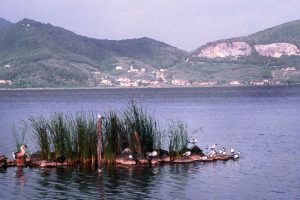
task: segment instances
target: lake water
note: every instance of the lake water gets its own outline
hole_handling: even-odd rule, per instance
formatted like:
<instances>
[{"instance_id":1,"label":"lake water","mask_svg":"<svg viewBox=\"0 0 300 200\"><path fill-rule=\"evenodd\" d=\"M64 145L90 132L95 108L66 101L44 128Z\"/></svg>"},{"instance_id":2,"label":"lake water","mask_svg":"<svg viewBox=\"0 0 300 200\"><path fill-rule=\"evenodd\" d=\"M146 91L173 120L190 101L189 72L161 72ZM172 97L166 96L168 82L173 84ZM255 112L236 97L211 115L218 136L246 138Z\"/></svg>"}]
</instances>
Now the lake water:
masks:
<instances>
[{"instance_id":1,"label":"lake water","mask_svg":"<svg viewBox=\"0 0 300 200\"><path fill-rule=\"evenodd\" d=\"M56 112L62 112L72 114L82 111L88 111L95 114L99 112L104 113L111 109L123 109L131 99L141 102L149 112L155 115L163 129L171 119L180 119L187 123L190 131L200 130L196 136L198 140L198 146L203 149L216 142L220 146L233 147L241 152L241 158L237 161L220 161L211 163L169 164L159 166L126 168L104 167L101 177L96 170L76 168L44 169L14 167L0 172L0 199L138 199L300 199L300 86L293 87L207 88L149 89L112 89L90 90L50 90L0 91L0 153L9 156L15 147L11 131L13 126L21 126L23 121L29 116L43 115L48 116ZM31 153L35 151L33 143L27 138Z\"/></svg>"}]
</instances>

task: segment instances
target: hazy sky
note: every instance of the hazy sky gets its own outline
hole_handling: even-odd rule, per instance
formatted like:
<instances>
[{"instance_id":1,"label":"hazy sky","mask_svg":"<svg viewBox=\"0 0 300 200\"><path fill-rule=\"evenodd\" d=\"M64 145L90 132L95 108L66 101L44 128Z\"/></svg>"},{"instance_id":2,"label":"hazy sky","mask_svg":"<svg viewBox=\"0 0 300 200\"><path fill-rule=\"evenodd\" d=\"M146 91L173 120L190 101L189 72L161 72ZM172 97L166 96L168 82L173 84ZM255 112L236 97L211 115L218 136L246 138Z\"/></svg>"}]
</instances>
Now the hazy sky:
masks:
<instances>
[{"instance_id":1,"label":"hazy sky","mask_svg":"<svg viewBox=\"0 0 300 200\"><path fill-rule=\"evenodd\" d=\"M0 0L0 17L4 18L12 22L16 22L24 18L28 18L66 28L78 34L101 39L124 39L144 37L149 37L169 44L188 51L193 50L210 41L237 36L247 35L269 27L290 21L300 19L300 0L83 0Z\"/></svg>"}]
</instances>

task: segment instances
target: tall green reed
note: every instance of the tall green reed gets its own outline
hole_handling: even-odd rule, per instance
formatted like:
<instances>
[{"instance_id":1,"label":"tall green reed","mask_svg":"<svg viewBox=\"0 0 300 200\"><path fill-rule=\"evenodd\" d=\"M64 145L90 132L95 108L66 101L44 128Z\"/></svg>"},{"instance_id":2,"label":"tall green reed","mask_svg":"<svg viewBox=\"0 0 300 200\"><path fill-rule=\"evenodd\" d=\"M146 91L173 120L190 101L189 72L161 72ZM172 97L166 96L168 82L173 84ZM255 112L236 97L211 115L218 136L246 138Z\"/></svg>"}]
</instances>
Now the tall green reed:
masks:
<instances>
[{"instance_id":1,"label":"tall green reed","mask_svg":"<svg viewBox=\"0 0 300 200\"><path fill-rule=\"evenodd\" d=\"M105 119L103 122L103 143L104 159L108 161L113 161L116 157L116 156L120 155L123 149L129 146L129 141L128 134L126 134L124 124L122 120L117 114L115 111L110 111L105 115Z\"/></svg>"},{"instance_id":2,"label":"tall green reed","mask_svg":"<svg viewBox=\"0 0 300 200\"><path fill-rule=\"evenodd\" d=\"M51 159L50 148L51 142L50 137L48 131L49 126L47 120L41 116L36 116L38 117L31 117L28 119L29 125L30 126L32 130L32 134L33 138L37 143L38 146L40 150L41 156L42 159L46 159L50 160Z\"/></svg>"},{"instance_id":3,"label":"tall green reed","mask_svg":"<svg viewBox=\"0 0 300 200\"><path fill-rule=\"evenodd\" d=\"M48 128L49 126L49 130L52 146L53 144L54 157L57 158L62 155L69 160L72 160L73 156L72 139L72 134L70 130L70 122L68 118L62 113L56 113L50 118Z\"/></svg>"},{"instance_id":4,"label":"tall green reed","mask_svg":"<svg viewBox=\"0 0 300 200\"><path fill-rule=\"evenodd\" d=\"M154 149L159 147L160 143L159 138L160 140L158 127L155 118L148 114L141 105L137 105L133 100L128 105L126 110L123 113L125 129L129 135L129 139L131 148L136 152L140 154L145 154L146 152L153 151Z\"/></svg>"},{"instance_id":5,"label":"tall green reed","mask_svg":"<svg viewBox=\"0 0 300 200\"><path fill-rule=\"evenodd\" d=\"M25 138L27 130L28 127L26 125L25 123L24 128L16 128L16 126L13 126L12 128L12 132L14 140L16 145L16 149L19 150L22 144L25 144ZM21 134L20 132L21 130Z\"/></svg>"},{"instance_id":6,"label":"tall green reed","mask_svg":"<svg viewBox=\"0 0 300 200\"><path fill-rule=\"evenodd\" d=\"M95 117L91 115L88 115L84 113L80 113L75 116L76 117L72 119L73 141L73 149L74 153L76 156L77 160L84 163L95 163L97 155L97 130Z\"/></svg>"},{"instance_id":7,"label":"tall green reed","mask_svg":"<svg viewBox=\"0 0 300 200\"><path fill-rule=\"evenodd\" d=\"M169 141L169 151L173 157L178 158L179 158L181 154L183 149L187 147L188 143L188 136L187 125L181 121L179 120L176 121L172 120L168 127Z\"/></svg>"},{"instance_id":8,"label":"tall green reed","mask_svg":"<svg viewBox=\"0 0 300 200\"><path fill-rule=\"evenodd\" d=\"M175 152L174 157L179 157L182 150L187 146L188 140L187 125L180 121L172 121L166 132L162 133L155 118L147 112L143 106L131 100L123 111L111 111L104 113L105 119L101 121L103 125L102 136L102 152L105 160L109 162L114 160L121 154L122 150L128 147L134 152L143 155L148 152L161 148L167 144L170 152ZM29 124L32 129L32 134L39 147L43 159L51 159L51 151L54 155L54 159L61 155L65 156L69 161L78 161L82 163L88 163L95 164L97 156L97 143L98 139L97 130L97 121L95 115L82 112L72 116L68 116L61 113L56 113L47 120L41 116L28 118Z\"/></svg>"}]
</instances>

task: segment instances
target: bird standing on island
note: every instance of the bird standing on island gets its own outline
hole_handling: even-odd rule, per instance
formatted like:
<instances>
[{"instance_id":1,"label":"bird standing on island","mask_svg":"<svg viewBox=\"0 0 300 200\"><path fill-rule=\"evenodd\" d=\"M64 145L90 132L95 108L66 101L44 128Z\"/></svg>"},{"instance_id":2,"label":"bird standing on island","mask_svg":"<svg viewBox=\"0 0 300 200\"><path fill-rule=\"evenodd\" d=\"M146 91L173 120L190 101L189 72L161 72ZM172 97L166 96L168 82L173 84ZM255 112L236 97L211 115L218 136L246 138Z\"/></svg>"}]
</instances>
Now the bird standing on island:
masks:
<instances>
[{"instance_id":1,"label":"bird standing on island","mask_svg":"<svg viewBox=\"0 0 300 200\"><path fill-rule=\"evenodd\" d=\"M186 152L182 154L182 156L187 157L191 155L191 151L186 151Z\"/></svg>"},{"instance_id":2,"label":"bird standing on island","mask_svg":"<svg viewBox=\"0 0 300 200\"><path fill-rule=\"evenodd\" d=\"M56 162L60 163L64 163L66 159L64 155L60 154L55 160L56 160Z\"/></svg>"},{"instance_id":3,"label":"bird standing on island","mask_svg":"<svg viewBox=\"0 0 300 200\"><path fill-rule=\"evenodd\" d=\"M238 150L237 154L234 154L234 159L236 159L240 157L240 152Z\"/></svg>"},{"instance_id":4,"label":"bird standing on island","mask_svg":"<svg viewBox=\"0 0 300 200\"><path fill-rule=\"evenodd\" d=\"M188 143L190 143L194 145L197 143L197 139L196 138L192 138Z\"/></svg>"},{"instance_id":5,"label":"bird standing on island","mask_svg":"<svg viewBox=\"0 0 300 200\"><path fill-rule=\"evenodd\" d=\"M213 150L215 150L217 146L217 144L215 144L211 145L208 149Z\"/></svg>"},{"instance_id":6,"label":"bird standing on island","mask_svg":"<svg viewBox=\"0 0 300 200\"><path fill-rule=\"evenodd\" d=\"M153 152L147 152L146 154L146 158L148 161L149 166L151 167L152 165L152 159L158 155L157 151L154 150Z\"/></svg>"},{"instance_id":7,"label":"bird standing on island","mask_svg":"<svg viewBox=\"0 0 300 200\"><path fill-rule=\"evenodd\" d=\"M27 145L23 145L25 144L21 145L20 150L16 152L13 152L13 157L16 159L23 158L21 157L25 156L26 152L26 148L28 148Z\"/></svg>"},{"instance_id":8,"label":"bird standing on island","mask_svg":"<svg viewBox=\"0 0 300 200\"><path fill-rule=\"evenodd\" d=\"M122 152L122 154L131 154L132 152L129 148L125 148Z\"/></svg>"},{"instance_id":9,"label":"bird standing on island","mask_svg":"<svg viewBox=\"0 0 300 200\"><path fill-rule=\"evenodd\" d=\"M226 152L226 148L224 147L222 147L222 155L226 155L227 153Z\"/></svg>"},{"instance_id":10,"label":"bird standing on island","mask_svg":"<svg viewBox=\"0 0 300 200\"><path fill-rule=\"evenodd\" d=\"M215 157L217 153L215 149L214 149L208 153L208 157Z\"/></svg>"},{"instance_id":11,"label":"bird standing on island","mask_svg":"<svg viewBox=\"0 0 300 200\"><path fill-rule=\"evenodd\" d=\"M157 151L152 151L154 152L150 152L146 153L146 155L148 158L152 158L156 156L157 156Z\"/></svg>"}]
</instances>

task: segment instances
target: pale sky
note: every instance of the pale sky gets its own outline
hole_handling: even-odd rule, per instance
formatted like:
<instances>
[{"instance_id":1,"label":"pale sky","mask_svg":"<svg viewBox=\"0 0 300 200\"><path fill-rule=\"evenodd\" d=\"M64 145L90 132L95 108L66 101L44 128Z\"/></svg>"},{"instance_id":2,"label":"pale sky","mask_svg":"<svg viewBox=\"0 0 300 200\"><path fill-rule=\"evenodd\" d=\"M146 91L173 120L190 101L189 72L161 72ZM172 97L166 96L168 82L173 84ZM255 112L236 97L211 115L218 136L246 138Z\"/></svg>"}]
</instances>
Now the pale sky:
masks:
<instances>
[{"instance_id":1,"label":"pale sky","mask_svg":"<svg viewBox=\"0 0 300 200\"><path fill-rule=\"evenodd\" d=\"M8 20L12 22L16 22L24 18L29 18L38 21L62 27L78 34L99 39L111 39L115 40L147 37L164 42L184 50L191 51L208 42L237 36L244 36L283 23L295 20L300 19L300 0L83 0L0 0L0 17Z\"/></svg>"}]
</instances>

